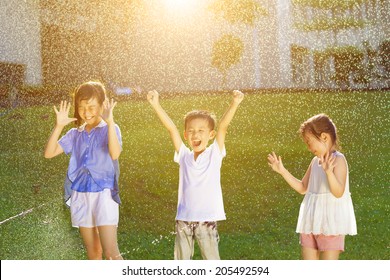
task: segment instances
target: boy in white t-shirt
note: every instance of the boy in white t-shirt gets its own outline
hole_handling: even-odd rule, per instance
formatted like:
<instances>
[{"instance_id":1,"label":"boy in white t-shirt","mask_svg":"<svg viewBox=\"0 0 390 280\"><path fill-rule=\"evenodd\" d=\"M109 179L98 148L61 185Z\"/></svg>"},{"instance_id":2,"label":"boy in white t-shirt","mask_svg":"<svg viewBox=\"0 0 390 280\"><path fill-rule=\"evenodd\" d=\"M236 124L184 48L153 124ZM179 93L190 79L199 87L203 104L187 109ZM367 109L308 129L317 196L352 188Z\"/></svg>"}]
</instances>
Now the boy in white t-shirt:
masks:
<instances>
[{"instance_id":1,"label":"boy in white t-shirt","mask_svg":"<svg viewBox=\"0 0 390 280\"><path fill-rule=\"evenodd\" d=\"M184 144L177 128L160 104L158 92L154 90L148 93L147 98L163 124L169 132L175 148L174 161L180 164L178 199L178 204L176 220L176 233L174 259L191 259L194 251L194 241L197 240L203 259L219 259L217 221L226 219L224 210L220 177L220 172L222 161L226 154L224 142L228 126L245 95L237 90L233 91L233 100L220 122L217 133L215 129L216 119L214 114L207 111L192 111L186 114L184 137L191 149L187 148ZM208 147L209 141L215 138L214 142Z\"/></svg>"}]
</instances>

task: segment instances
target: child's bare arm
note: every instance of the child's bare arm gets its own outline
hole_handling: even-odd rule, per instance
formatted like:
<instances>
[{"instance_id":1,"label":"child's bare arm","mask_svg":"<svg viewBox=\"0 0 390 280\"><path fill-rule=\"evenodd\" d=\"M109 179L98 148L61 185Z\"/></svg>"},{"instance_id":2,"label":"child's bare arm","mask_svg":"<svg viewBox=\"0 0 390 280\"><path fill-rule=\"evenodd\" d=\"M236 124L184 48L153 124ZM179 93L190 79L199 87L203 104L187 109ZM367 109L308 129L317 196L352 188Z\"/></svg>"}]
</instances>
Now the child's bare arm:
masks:
<instances>
[{"instance_id":1,"label":"child's bare arm","mask_svg":"<svg viewBox=\"0 0 390 280\"><path fill-rule=\"evenodd\" d=\"M273 151L272 154L268 154L268 165L276 172L280 174L291 187L299 193L301 194L305 194L307 190L308 185L308 181L311 170L311 164L309 167L304 176L302 180L300 180L293 176L283 165L281 157L276 155Z\"/></svg>"},{"instance_id":2,"label":"child's bare arm","mask_svg":"<svg viewBox=\"0 0 390 280\"><path fill-rule=\"evenodd\" d=\"M182 144L182 139L179 132L177 128L173 122L162 107L161 106L159 100L159 96L158 91L154 90L148 92L147 99L152 106L155 111L156 111L157 115L163 124L169 132L174 145L176 151L179 152L180 148Z\"/></svg>"},{"instance_id":3,"label":"child's bare arm","mask_svg":"<svg viewBox=\"0 0 390 280\"><path fill-rule=\"evenodd\" d=\"M241 91L235 90L233 92L233 99L229 107L221 119L219 124L217 133L216 138L216 140L221 151L224 147L224 144L227 131L229 125L234 116L239 105L243 99L244 95Z\"/></svg>"},{"instance_id":4,"label":"child's bare arm","mask_svg":"<svg viewBox=\"0 0 390 280\"><path fill-rule=\"evenodd\" d=\"M115 128L115 124L113 116L113 111L114 107L118 104L112 98L111 101L105 100L104 104L103 105L104 110L102 116L102 118L106 121L108 128L108 145L110 157L114 160L118 159L121 153L121 148L117 134Z\"/></svg>"},{"instance_id":5,"label":"child's bare arm","mask_svg":"<svg viewBox=\"0 0 390 280\"><path fill-rule=\"evenodd\" d=\"M45 148L44 155L45 158L51 158L56 156L62 153L63 151L62 147L58 144L58 140L64 127L68 124L78 119L74 118L69 118L69 116L68 116L71 104L66 102L67 101L61 101L60 106L58 111L54 105L54 110L56 114L56 124L54 129L51 135L50 136Z\"/></svg>"},{"instance_id":6,"label":"child's bare arm","mask_svg":"<svg viewBox=\"0 0 390 280\"><path fill-rule=\"evenodd\" d=\"M329 154L321 159L322 164L321 164L326 174L331 192L335 197L340 198L344 194L346 182L347 172L347 165L346 160L342 157L337 157Z\"/></svg>"}]
</instances>

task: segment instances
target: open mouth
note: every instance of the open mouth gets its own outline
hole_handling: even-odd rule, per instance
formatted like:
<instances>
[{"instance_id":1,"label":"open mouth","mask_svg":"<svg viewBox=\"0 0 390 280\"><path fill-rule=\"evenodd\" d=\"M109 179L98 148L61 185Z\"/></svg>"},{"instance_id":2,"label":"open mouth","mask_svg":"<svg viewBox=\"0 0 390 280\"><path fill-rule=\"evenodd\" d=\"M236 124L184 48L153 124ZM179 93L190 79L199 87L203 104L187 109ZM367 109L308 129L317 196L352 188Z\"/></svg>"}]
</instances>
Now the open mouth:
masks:
<instances>
[{"instance_id":1,"label":"open mouth","mask_svg":"<svg viewBox=\"0 0 390 280\"><path fill-rule=\"evenodd\" d=\"M197 147L201 145L201 141L199 140L194 140L193 143L193 147Z\"/></svg>"}]
</instances>

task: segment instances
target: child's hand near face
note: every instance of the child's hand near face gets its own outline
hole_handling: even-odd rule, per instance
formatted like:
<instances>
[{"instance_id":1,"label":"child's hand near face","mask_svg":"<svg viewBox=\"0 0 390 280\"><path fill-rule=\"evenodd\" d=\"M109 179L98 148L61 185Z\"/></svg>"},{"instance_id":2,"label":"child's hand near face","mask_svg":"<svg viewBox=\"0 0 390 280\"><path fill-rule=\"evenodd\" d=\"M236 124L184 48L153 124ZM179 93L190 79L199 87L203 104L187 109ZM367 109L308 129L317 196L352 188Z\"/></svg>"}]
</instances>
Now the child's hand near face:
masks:
<instances>
[{"instance_id":1,"label":"child's hand near face","mask_svg":"<svg viewBox=\"0 0 390 280\"><path fill-rule=\"evenodd\" d=\"M63 127L67 125L72 122L78 120L75 118L69 118L69 113L71 105L71 103L66 101L61 101L60 106L58 111L55 105L54 108L54 110L56 114L56 125L60 127Z\"/></svg>"},{"instance_id":2,"label":"child's hand near face","mask_svg":"<svg viewBox=\"0 0 390 280\"><path fill-rule=\"evenodd\" d=\"M244 94L242 92L238 90L234 90L233 93L233 101L238 104L240 104L244 97Z\"/></svg>"},{"instance_id":3,"label":"child's hand near face","mask_svg":"<svg viewBox=\"0 0 390 280\"><path fill-rule=\"evenodd\" d=\"M321 157L320 162L323 169L326 173L334 172L333 171L335 166L335 161L336 157L331 154L328 154L324 156L326 157Z\"/></svg>"},{"instance_id":4,"label":"child's hand near face","mask_svg":"<svg viewBox=\"0 0 390 280\"><path fill-rule=\"evenodd\" d=\"M152 106L154 106L158 104L159 104L159 93L155 90L151 90L153 91L149 91L147 95L147 99Z\"/></svg>"},{"instance_id":5,"label":"child's hand near face","mask_svg":"<svg viewBox=\"0 0 390 280\"><path fill-rule=\"evenodd\" d=\"M113 110L117 103L114 99L113 100L112 98L110 102L108 99L106 99L103 104L103 111L101 115L101 116L107 124L111 124L114 123L113 114Z\"/></svg>"}]
</instances>

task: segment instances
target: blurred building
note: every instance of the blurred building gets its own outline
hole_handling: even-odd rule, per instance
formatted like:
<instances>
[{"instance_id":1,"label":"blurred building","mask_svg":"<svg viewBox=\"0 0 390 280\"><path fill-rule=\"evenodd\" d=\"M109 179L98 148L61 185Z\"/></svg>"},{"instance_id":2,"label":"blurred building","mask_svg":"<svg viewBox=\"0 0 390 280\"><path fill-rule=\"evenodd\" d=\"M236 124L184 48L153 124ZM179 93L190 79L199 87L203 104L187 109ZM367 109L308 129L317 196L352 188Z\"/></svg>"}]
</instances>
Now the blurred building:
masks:
<instances>
[{"instance_id":1,"label":"blurred building","mask_svg":"<svg viewBox=\"0 0 390 280\"><path fill-rule=\"evenodd\" d=\"M291 0L257 1L268 10L269 16L260 17L254 26L239 24L230 25L226 21L217 19L207 8L211 0L187 0L187 7L169 3L174 0L91 0L87 1L65 0L1 0L0 5L0 83L12 81L35 85L76 84L89 79L99 79L113 86L126 86L143 90L156 89L162 91L198 91L240 88L266 88L317 87L321 81L316 80L315 62L310 54L311 50L324 48L330 37L325 34L298 32L294 27L294 21L298 14ZM337 45L352 44L361 47L364 41L369 41L376 48L380 42L389 37L389 1L377 0L369 0L364 6L362 16L370 20L370 25L362 29L354 29L338 35ZM228 71L226 83L222 83L222 74L211 66L212 46L223 34L233 34L242 40L245 47L241 60ZM303 55L297 55L296 50L309 50ZM331 82L320 86L332 87Z\"/></svg>"},{"instance_id":2,"label":"blurred building","mask_svg":"<svg viewBox=\"0 0 390 280\"><path fill-rule=\"evenodd\" d=\"M42 64L41 53L40 24L39 18L40 18L39 0L31 0L27 1L19 0L2 0L0 3L0 84L38 84L42 84Z\"/></svg>"},{"instance_id":3,"label":"blurred building","mask_svg":"<svg viewBox=\"0 0 390 280\"><path fill-rule=\"evenodd\" d=\"M364 56L363 66L369 68L368 64L373 63L370 59L370 50L377 50L386 39L390 44L390 0L362 0L350 1L355 3L349 7L341 8L342 4L348 1L340 1L334 9L318 9L293 4L310 1L279 0L279 27L282 35L279 40L282 50L281 55L290 61L286 66L285 72L290 74L290 87L309 88L333 88L338 87L334 81L335 71L335 61L324 61L318 54L334 47L340 48L350 46L356 47ZM370 87L388 88L390 84L388 73L383 69L377 60L374 66L376 71L384 71L376 74L387 75L387 77L379 78L372 83ZM316 25L316 20L326 21L330 18L335 20L327 22L328 27L334 26L326 31L313 30L309 32L305 32L296 27L301 23L310 23L305 27L309 29ZM354 87L360 87L356 83Z\"/></svg>"}]
</instances>

